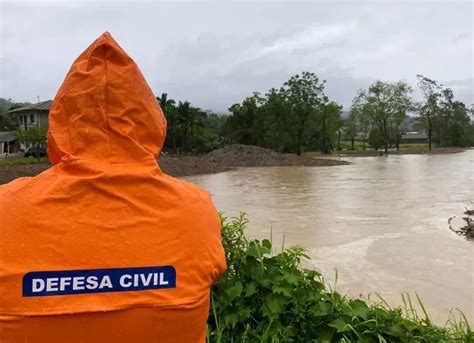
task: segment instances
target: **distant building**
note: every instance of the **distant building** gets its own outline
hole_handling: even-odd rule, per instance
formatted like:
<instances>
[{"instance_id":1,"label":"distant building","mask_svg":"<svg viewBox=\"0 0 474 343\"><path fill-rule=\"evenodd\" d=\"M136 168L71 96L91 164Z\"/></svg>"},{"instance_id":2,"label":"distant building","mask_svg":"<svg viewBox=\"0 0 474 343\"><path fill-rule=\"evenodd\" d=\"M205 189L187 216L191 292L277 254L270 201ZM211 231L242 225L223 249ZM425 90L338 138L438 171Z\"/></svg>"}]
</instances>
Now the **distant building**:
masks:
<instances>
[{"instance_id":1,"label":"distant building","mask_svg":"<svg viewBox=\"0 0 474 343\"><path fill-rule=\"evenodd\" d=\"M48 130L49 122L49 113L52 102L52 100L49 100L41 102L24 106L8 111L8 113L13 114L18 118L19 130L25 130L32 127L38 127L46 131ZM24 143L20 143L18 148L24 151L28 148Z\"/></svg>"},{"instance_id":2,"label":"distant building","mask_svg":"<svg viewBox=\"0 0 474 343\"><path fill-rule=\"evenodd\" d=\"M403 134L401 139L401 143L427 143L428 141L428 136L425 131L418 131L416 132L407 132Z\"/></svg>"},{"instance_id":3,"label":"distant building","mask_svg":"<svg viewBox=\"0 0 474 343\"><path fill-rule=\"evenodd\" d=\"M19 151L19 144L17 139L14 133L9 131L0 131L0 156L7 154L15 153Z\"/></svg>"},{"instance_id":4,"label":"distant building","mask_svg":"<svg viewBox=\"0 0 474 343\"><path fill-rule=\"evenodd\" d=\"M9 111L8 113L14 114L17 116L20 130L25 130L33 126L35 126L47 130L49 123L48 117L50 108L53 100L47 100L39 103L28 105L18 108Z\"/></svg>"}]
</instances>

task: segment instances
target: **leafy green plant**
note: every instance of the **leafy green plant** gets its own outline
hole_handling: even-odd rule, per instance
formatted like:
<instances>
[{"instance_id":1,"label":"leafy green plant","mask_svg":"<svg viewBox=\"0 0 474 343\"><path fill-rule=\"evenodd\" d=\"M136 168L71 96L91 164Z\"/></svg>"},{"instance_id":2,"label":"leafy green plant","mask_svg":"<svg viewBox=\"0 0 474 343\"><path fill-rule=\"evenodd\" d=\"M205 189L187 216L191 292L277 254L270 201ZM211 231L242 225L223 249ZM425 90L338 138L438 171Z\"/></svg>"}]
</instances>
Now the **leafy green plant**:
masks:
<instances>
[{"instance_id":1,"label":"leafy green plant","mask_svg":"<svg viewBox=\"0 0 474 343\"><path fill-rule=\"evenodd\" d=\"M248 240L245 235L245 227L248 222L244 214L230 221L223 217L222 235L228 266L228 270L217 284L213 287L211 295L211 309L208 321L207 342L407 342L474 342L474 336L465 317L453 314L444 327L438 327L432 323L418 295L417 299L423 310L423 316L419 316L415 311L410 297L405 295L405 307L392 308L380 297L381 303L376 304L346 297L326 285L321 274L316 271L302 268L301 261L308 258L304 248L295 246L274 254L271 240Z\"/></svg>"},{"instance_id":2,"label":"leafy green plant","mask_svg":"<svg viewBox=\"0 0 474 343\"><path fill-rule=\"evenodd\" d=\"M41 147L44 147L46 143L46 138L47 132L43 129L39 127L33 126L25 130L20 130L15 133L19 141L23 143L28 147L32 148L35 154L39 163L41 159L40 153Z\"/></svg>"}]
</instances>

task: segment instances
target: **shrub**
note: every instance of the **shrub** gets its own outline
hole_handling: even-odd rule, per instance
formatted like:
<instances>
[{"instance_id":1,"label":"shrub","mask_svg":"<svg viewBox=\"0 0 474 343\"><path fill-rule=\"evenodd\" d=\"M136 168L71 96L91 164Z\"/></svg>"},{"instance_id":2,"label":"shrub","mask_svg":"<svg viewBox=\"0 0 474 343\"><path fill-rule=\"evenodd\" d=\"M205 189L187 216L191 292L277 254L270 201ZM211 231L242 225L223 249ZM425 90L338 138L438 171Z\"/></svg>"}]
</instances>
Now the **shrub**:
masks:
<instances>
[{"instance_id":1,"label":"shrub","mask_svg":"<svg viewBox=\"0 0 474 343\"><path fill-rule=\"evenodd\" d=\"M231 222L223 218L222 235L228 266L228 270L213 288L211 294L211 309L208 321L207 342L474 342L474 337L465 318L449 320L444 328L433 325L426 312L424 318L420 318L412 308L410 298L404 298L409 306L392 309L388 305L370 304L358 299L351 299L338 293L326 285L319 272L302 268L300 264L303 259L308 259L304 249L297 246L286 249L277 254L272 254L272 242L268 240L248 240L244 233L247 220L242 213L238 218L233 218Z\"/></svg>"},{"instance_id":2,"label":"shrub","mask_svg":"<svg viewBox=\"0 0 474 343\"><path fill-rule=\"evenodd\" d=\"M384 146L384 138L382 132L379 128L373 128L370 132L369 134L368 141L369 146L377 150Z\"/></svg>"}]
</instances>

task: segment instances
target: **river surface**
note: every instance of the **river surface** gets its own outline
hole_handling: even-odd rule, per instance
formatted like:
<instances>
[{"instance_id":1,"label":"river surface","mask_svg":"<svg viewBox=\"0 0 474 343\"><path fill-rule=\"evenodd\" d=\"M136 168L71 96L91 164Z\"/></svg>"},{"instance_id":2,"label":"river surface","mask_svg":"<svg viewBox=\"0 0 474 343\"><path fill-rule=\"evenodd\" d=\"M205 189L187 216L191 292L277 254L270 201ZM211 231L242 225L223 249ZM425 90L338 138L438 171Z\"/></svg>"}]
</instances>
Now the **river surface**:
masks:
<instances>
[{"instance_id":1,"label":"river surface","mask_svg":"<svg viewBox=\"0 0 474 343\"><path fill-rule=\"evenodd\" d=\"M393 305L402 305L401 293L409 292L414 300L416 291L436 322L444 323L451 308L460 308L473 323L474 315L474 241L468 241L449 230L447 220L452 216L461 217L465 207L474 205L474 149L462 153L441 155L404 155L396 156L343 158L353 164L333 167L278 167L244 168L224 173L183 178L210 190L218 209L233 217L243 210L249 217L248 236L261 239L273 237L274 246L299 244L307 248L312 259L310 266L322 272L328 282L335 284L335 269L338 273L337 290L354 297L366 297L372 292L377 292Z\"/></svg>"}]
</instances>

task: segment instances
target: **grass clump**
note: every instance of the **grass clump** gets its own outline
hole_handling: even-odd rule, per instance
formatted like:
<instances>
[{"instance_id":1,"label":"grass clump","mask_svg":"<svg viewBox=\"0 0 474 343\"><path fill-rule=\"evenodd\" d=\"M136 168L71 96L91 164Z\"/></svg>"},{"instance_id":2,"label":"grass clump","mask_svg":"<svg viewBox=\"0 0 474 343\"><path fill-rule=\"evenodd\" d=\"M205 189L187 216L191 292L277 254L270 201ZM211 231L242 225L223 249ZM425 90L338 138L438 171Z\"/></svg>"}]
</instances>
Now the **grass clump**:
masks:
<instances>
[{"instance_id":1,"label":"grass clump","mask_svg":"<svg viewBox=\"0 0 474 343\"><path fill-rule=\"evenodd\" d=\"M229 221L223 217L222 236L228 265L228 269L219 282L213 287L211 295L211 309L208 321L207 342L391 342L474 342L474 336L465 317L453 315L443 328L432 324L427 313L420 317L413 308L411 298L404 296L406 307L391 308L386 304L371 304L358 299L352 299L338 293L326 285L320 273L300 267L302 259L309 259L303 248L297 246L285 249L276 254L272 253L272 242L268 240L248 240L244 233L247 220L243 214Z\"/></svg>"}]
</instances>

